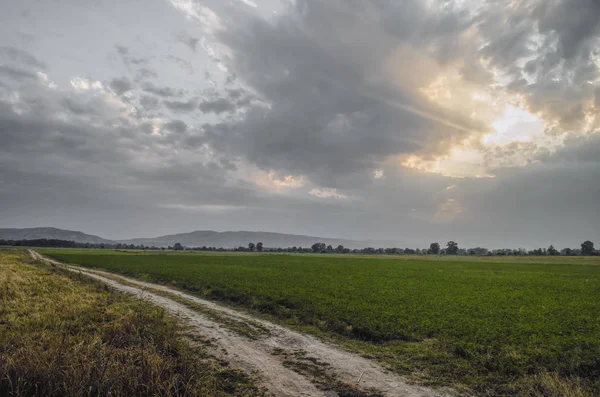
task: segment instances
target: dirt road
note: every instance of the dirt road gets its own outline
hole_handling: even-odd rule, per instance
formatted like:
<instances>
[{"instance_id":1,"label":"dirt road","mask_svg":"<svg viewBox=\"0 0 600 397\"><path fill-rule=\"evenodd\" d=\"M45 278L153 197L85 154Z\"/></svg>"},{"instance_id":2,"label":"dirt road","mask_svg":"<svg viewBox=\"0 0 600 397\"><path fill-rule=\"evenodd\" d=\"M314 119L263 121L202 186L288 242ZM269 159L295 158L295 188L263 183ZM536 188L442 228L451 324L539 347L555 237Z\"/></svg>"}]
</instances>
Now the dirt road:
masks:
<instances>
[{"instance_id":1,"label":"dirt road","mask_svg":"<svg viewBox=\"0 0 600 397\"><path fill-rule=\"evenodd\" d=\"M374 362L308 335L302 334L200 298L163 286L144 282L108 273L63 264L45 257L30 249L33 258L83 274L107 284L118 291L130 293L164 308L182 319L195 337L210 340L213 354L231 365L257 377L262 385L275 396L327 396L348 395L361 396L376 395L406 397L448 397L455 393L410 385L401 377L386 370Z\"/></svg>"}]
</instances>

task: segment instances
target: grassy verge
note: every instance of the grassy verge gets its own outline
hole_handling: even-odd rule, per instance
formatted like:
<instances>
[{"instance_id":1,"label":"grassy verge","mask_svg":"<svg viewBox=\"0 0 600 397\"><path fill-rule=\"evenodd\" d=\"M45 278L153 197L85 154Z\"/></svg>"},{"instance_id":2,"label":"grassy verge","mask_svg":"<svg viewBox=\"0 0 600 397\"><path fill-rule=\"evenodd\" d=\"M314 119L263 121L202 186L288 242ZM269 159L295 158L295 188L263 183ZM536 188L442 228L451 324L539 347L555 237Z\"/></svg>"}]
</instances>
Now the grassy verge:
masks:
<instances>
[{"instance_id":1,"label":"grassy verge","mask_svg":"<svg viewBox=\"0 0 600 397\"><path fill-rule=\"evenodd\" d=\"M590 263L580 263L571 258L560 258L563 262L546 263L535 260L525 263L489 261L485 258L463 261L431 257L418 260L411 258L371 258L306 255L131 254L100 251L48 250L49 254L59 260L112 271L177 287L207 298L246 308L281 323L328 338L364 355L381 361L396 372L407 375L417 382L432 385L451 385L456 389L484 396L600 396L600 273L599 258L589 259Z\"/></svg>"},{"instance_id":2,"label":"grassy verge","mask_svg":"<svg viewBox=\"0 0 600 397\"><path fill-rule=\"evenodd\" d=\"M243 374L222 365L207 355L201 346L194 346L180 336L180 330L173 319L166 315L163 310L127 295L111 292L101 284L48 266L31 263L22 250L0 250L0 395L13 396L118 396L127 395L150 396L224 396L233 395L256 396L264 394Z\"/></svg>"},{"instance_id":3,"label":"grassy verge","mask_svg":"<svg viewBox=\"0 0 600 397\"><path fill-rule=\"evenodd\" d=\"M197 303L189 299L184 298L178 294L161 289L144 286L130 282L124 278L111 273L99 273L92 270L90 272L125 285L133 287L164 297L181 304L192 310L202 314L239 335L254 340L269 336L270 330L255 321L242 321Z\"/></svg>"}]
</instances>

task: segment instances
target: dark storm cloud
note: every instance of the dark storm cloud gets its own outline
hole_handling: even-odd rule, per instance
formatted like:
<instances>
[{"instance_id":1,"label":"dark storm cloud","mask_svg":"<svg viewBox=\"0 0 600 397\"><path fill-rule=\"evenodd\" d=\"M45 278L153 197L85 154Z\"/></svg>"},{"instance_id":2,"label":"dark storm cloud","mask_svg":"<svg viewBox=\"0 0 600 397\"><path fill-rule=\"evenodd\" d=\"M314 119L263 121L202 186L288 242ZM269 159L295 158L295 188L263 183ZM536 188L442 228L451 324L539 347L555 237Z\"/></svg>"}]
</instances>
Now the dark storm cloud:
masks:
<instances>
[{"instance_id":1,"label":"dark storm cloud","mask_svg":"<svg viewBox=\"0 0 600 397\"><path fill-rule=\"evenodd\" d=\"M575 7L572 2L566 0L544 1L538 10L539 16L539 30L541 34L550 33L555 33L558 39L558 44L557 49L561 56L568 60L574 57L584 56L590 49L589 45L592 40L597 40L600 30L600 2L597 0L580 0Z\"/></svg>"},{"instance_id":2,"label":"dark storm cloud","mask_svg":"<svg viewBox=\"0 0 600 397\"><path fill-rule=\"evenodd\" d=\"M226 27L216 37L231 50L229 70L252 88L268 106L252 106L242 120L207 128L212 144L229 153L243 156L263 169L275 169L308 176L315 184L341 186L367 181L369 176L387 157L399 154L419 152L429 155L442 153L474 132L484 133L488 128L458 114L448 113L424 98L419 89L447 64L460 60L463 64L460 70L466 80L482 84L492 84L492 74L481 66L479 59L484 58L511 79L507 86L523 96L531 110L557 120L563 128L576 129L582 126L586 116L596 112L587 105L595 96L595 90L588 82L600 77L597 65L590 56L593 43L597 44L599 20L598 2L587 0L577 7L570 7L568 1L540 2L521 2L510 8L505 3L489 1L474 14L448 6L433 10L420 1L395 2L385 1L374 3L302 0L290 7L275 22L249 16L245 11L215 8ZM230 99L218 98L201 102L200 107L204 112L227 113L241 107ZM481 41L466 39L474 26L483 36ZM537 79L531 83L524 78L527 71ZM517 60L537 58L519 66ZM541 38L536 36L538 24Z\"/></svg>"},{"instance_id":3,"label":"dark storm cloud","mask_svg":"<svg viewBox=\"0 0 600 397\"><path fill-rule=\"evenodd\" d=\"M244 156L264 169L279 169L291 173L307 175L317 183L330 186L352 183L372 172L387 156L426 149L439 150L435 143L467 135L463 131L444 125L422 114L437 114L451 122L475 129L473 122L445 113L426 101L411 82L410 74L418 78L419 71L405 70L399 72L407 75L392 84L386 81L382 67L398 51L398 60L404 55L420 58L417 52L403 52L397 45L403 41L417 41L421 30L430 35L456 36L464 28L460 22L447 23L439 32L429 32L423 28L430 19L420 2L407 2L415 11L409 18L400 8L382 1L374 5L361 3L302 1L292 11L273 23L257 18L242 22L235 20L219 37L233 52L231 70L252 87L270 107L254 106L248 111L243 121L228 125L225 129L218 127L209 136L215 137L214 145ZM215 110L225 111L232 108L231 102L220 100L213 105ZM378 26L382 19L389 20L390 32ZM405 24L407 28L392 30L395 15L399 26ZM441 19L453 20L451 14Z\"/></svg>"}]
</instances>

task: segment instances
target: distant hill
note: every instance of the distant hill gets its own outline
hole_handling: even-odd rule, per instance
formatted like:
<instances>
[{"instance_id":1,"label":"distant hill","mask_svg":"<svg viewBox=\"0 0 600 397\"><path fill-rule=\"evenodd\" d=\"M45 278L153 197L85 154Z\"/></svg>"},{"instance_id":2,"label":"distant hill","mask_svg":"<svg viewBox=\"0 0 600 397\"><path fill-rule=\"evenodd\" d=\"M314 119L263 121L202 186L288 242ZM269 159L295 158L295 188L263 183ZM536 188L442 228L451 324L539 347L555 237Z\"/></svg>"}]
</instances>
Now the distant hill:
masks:
<instances>
[{"instance_id":1,"label":"distant hill","mask_svg":"<svg viewBox=\"0 0 600 397\"><path fill-rule=\"evenodd\" d=\"M172 246L177 242L187 247L212 247L235 248L240 246L247 247L250 242L262 242L265 248L278 248L299 247L310 248L315 242L321 242L334 247L341 245L348 248L383 247L404 247L405 243L388 241L358 241L342 239L266 232L234 231L219 232L210 230L203 230L162 236L151 238L139 238L123 240L110 240L76 231L66 230L49 227L40 227L23 229L13 228L0 228L0 239L9 240L20 240L51 239L71 241L79 243L106 244L116 244L120 243L160 247Z\"/></svg>"},{"instance_id":2,"label":"distant hill","mask_svg":"<svg viewBox=\"0 0 600 397\"><path fill-rule=\"evenodd\" d=\"M51 239L71 241L79 243L106 244L114 244L116 242L93 235L86 234L78 231L64 230L51 227L39 227L35 228L25 228L21 229L15 228L0 228L0 239L7 240L23 240L46 239Z\"/></svg>"},{"instance_id":3,"label":"distant hill","mask_svg":"<svg viewBox=\"0 0 600 397\"><path fill-rule=\"evenodd\" d=\"M265 247L272 248L280 247L285 248L294 246L307 248L318 241L335 247L340 244L349 248L363 248L369 245L367 242L340 239L266 232L236 231L219 232L208 230L162 236L153 238L143 238L119 241L128 244L164 247L180 242L183 246L191 247L212 246L216 247L231 248L242 246L246 247L251 242L255 243L262 242Z\"/></svg>"}]
</instances>

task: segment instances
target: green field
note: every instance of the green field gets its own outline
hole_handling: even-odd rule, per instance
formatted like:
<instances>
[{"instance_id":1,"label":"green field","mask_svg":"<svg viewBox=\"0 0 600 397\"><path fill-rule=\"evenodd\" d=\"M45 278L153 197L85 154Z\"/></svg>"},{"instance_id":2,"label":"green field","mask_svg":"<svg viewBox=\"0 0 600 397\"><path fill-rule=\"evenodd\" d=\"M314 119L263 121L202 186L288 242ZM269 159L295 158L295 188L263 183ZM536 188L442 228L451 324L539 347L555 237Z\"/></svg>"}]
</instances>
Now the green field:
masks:
<instances>
[{"instance_id":1,"label":"green field","mask_svg":"<svg viewBox=\"0 0 600 397\"><path fill-rule=\"evenodd\" d=\"M290 325L333 338L340 343L380 360L396 371L427 384L447 384L482 395L502 395L557 396L565 394L587 396L600 395L600 258L483 258L406 257L251 254L247 255L200 253L129 253L99 250L44 249L39 251L62 261L111 271L176 286L215 300L221 300L256 311Z\"/></svg>"}]
</instances>

